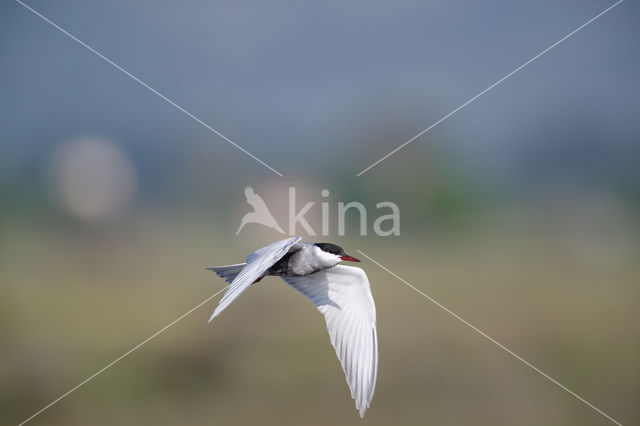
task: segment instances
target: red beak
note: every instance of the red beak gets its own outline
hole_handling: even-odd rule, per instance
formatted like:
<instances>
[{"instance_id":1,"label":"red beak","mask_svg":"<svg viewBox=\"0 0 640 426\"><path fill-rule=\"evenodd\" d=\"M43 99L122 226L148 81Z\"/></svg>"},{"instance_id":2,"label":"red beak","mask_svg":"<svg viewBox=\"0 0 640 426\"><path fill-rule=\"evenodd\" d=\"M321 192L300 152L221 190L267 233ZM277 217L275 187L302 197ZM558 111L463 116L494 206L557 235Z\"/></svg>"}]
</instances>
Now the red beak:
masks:
<instances>
[{"instance_id":1,"label":"red beak","mask_svg":"<svg viewBox=\"0 0 640 426\"><path fill-rule=\"evenodd\" d=\"M360 262L360 260L354 257L347 255L343 256L341 256L340 259L344 261L359 262Z\"/></svg>"}]
</instances>

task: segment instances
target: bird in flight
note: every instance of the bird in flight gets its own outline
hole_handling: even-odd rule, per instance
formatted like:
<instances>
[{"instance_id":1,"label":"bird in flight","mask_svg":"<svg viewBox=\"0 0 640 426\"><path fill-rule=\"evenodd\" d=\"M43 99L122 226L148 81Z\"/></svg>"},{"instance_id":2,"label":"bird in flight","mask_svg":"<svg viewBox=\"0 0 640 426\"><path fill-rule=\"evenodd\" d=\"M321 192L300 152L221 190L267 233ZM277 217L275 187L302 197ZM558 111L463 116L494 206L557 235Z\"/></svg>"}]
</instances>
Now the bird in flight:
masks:
<instances>
[{"instance_id":1,"label":"bird in flight","mask_svg":"<svg viewBox=\"0 0 640 426\"><path fill-rule=\"evenodd\" d=\"M369 407L373 396L376 382L378 361L378 349L375 306L366 274L361 268L339 265L341 261L359 262L357 258L347 255L341 247L330 243L300 242L301 237L291 237L259 249L248 256L245 263L208 268L227 281L229 286L209 320L210 322L232 303L242 292L266 276L280 276L287 284L307 297L324 316L331 342L340 362L357 409L362 418Z\"/></svg>"},{"instance_id":2,"label":"bird in flight","mask_svg":"<svg viewBox=\"0 0 640 426\"><path fill-rule=\"evenodd\" d=\"M253 211L246 213L243 217L240 225L236 233L237 236L244 226L249 223L257 223L274 229L283 234L285 233L273 217L263 199L254 191L252 187L248 186L245 189L245 195L247 203L253 208Z\"/></svg>"}]
</instances>

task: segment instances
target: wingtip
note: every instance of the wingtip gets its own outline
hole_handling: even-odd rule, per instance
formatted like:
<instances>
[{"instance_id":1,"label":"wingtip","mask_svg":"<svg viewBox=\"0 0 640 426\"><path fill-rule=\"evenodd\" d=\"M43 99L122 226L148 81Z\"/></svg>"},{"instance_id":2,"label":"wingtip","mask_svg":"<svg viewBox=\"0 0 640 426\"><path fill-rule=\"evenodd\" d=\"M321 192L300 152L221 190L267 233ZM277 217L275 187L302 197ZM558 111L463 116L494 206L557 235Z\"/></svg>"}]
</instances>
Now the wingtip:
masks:
<instances>
[{"instance_id":1,"label":"wingtip","mask_svg":"<svg viewBox=\"0 0 640 426\"><path fill-rule=\"evenodd\" d=\"M356 410L358 411L360 418L364 418L366 412L369 407L369 405L368 403L364 401L359 401L361 402L356 402Z\"/></svg>"}]
</instances>

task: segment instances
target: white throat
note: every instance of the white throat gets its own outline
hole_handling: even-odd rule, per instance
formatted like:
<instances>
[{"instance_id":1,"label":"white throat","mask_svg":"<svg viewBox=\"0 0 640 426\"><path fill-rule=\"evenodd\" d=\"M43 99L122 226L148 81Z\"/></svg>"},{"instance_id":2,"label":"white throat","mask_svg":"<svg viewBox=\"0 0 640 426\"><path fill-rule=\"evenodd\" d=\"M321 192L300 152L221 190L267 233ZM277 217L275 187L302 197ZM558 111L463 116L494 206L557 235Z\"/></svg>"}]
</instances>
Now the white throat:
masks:
<instances>
[{"instance_id":1,"label":"white throat","mask_svg":"<svg viewBox=\"0 0 640 426\"><path fill-rule=\"evenodd\" d=\"M317 246L313 245L313 254L316 259L317 266L323 269L329 268L334 266L341 261L340 257L334 254L324 251Z\"/></svg>"}]
</instances>

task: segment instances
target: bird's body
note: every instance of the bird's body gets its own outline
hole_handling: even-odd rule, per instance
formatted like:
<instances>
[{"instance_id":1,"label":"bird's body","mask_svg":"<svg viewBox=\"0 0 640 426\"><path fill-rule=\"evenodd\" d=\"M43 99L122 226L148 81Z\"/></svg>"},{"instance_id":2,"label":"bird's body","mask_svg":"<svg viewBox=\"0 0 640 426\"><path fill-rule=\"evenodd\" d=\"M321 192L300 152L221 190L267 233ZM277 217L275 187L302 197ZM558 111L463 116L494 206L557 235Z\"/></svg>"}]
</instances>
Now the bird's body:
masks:
<instances>
[{"instance_id":1,"label":"bird's body","mask_svg":"<svg viewBox=\"0 0 640 426\"><path fill-rule=\"evenodd\" d=\"M338 265L342 260L360 262L355 258L345 254L341 247L328 243L301 243L299 237L292 237L259 249L247 257L247 263L209 268L225 279L230 285L211 317L210 322L245 290L254 283L266 276L279 276L289 285L310 299L325 317L330 338L340 361L357 408L362 416L370 404L375 387L378 357L375 306L366 274L360 268Z\"/></svg>"},{"instance_id":2,"label":"bird's body","mask_svg":"<svg viewBox=\"0 0 640 426\"><path fill-rule=\"evenodd\" d=\"M289 249L289 250L284 256L268 269L265 275L282 276L301 276L308 275L335 266L340 260L335 259L335 256L330 253L324 251L317 245L313 243L297 243Z\"/></svg>"}]
</instances>

